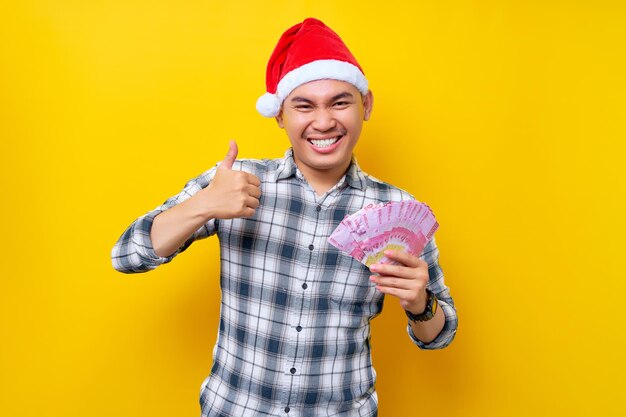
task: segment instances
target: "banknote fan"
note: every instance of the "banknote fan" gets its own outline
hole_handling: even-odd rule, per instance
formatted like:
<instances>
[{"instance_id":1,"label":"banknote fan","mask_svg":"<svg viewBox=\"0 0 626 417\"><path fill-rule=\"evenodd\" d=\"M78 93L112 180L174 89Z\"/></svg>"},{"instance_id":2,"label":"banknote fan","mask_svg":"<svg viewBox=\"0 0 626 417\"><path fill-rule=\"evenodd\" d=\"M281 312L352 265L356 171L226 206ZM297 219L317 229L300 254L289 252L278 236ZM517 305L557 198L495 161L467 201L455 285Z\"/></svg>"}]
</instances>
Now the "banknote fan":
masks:
<instances>
[{"instance_id":1,"label":"banknote fan","mask_svg":"<svg viewBox=\"0 0 626 417\"><path fill-rule=\"evenodd\" d=\"M438 224L431 210L426 204L413 200L405 201L371 204L344 218L328 239L329 243L356 259L368 267L375 263L396 263L384 255L384 250L403 250L413 255L419 256L430 239L438 228Z\"/></svg>"}]
</instances>

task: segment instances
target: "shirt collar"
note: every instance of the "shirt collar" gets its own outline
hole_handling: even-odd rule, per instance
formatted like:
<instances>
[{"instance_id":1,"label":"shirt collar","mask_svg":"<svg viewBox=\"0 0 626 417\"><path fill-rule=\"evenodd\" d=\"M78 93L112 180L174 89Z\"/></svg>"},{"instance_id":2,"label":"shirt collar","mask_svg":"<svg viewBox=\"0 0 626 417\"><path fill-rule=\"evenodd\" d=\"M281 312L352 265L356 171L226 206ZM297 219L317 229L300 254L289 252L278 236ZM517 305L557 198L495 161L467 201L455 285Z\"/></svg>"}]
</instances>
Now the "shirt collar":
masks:
<instances>
[{"instance_id":1,"label":"shirt collar","mask_svg":"<svg viewBox=\"0 0 626 417\"><path fill-rule=\"evenodd\" d=\"M352 155L351 163L345 175L339 181L338 185L342 185L346 181L348 185L359 190L364 190L366 185L365 175L360 168L354 155ZM294 176L299 172L293 156L293 149L289 148L285 153L283 158L280 161L276 170L276 174L275 179L276 181L288 178Z\"/></svg>"}]
</instances>

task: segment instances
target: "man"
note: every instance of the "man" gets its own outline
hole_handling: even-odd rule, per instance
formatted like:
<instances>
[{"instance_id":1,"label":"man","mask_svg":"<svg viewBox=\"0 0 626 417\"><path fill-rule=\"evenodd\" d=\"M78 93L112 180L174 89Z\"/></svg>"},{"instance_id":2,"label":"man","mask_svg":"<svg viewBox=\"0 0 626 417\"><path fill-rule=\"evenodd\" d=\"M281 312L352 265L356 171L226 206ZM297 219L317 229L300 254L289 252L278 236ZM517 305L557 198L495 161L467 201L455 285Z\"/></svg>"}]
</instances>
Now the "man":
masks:
<instances>
[{"instance_id":1,"label":"man","mask_svg":"<svg viewBox=\"0 0 626 417\"><path fill-rule=\"evenodd\" d=\"M385 254L401 265L375 264L368 268L326 243L339 221L368 204L413 199L409 194L362 172L352 155L363 125L372 113L373 97L361 68L339 37L319 20L308 19L284 32L271 57L267 68L267 91L256 104L262 115L276 118L279 126L286 131L292 146L280 160L236 160L237 148L233 140L223 162L188 183L180 193L134 222L121 237L111 253L115 268L123 272L145 272L169 261L196 240L218 234L221 250L221 318L211 373L201 385L202 416L373 416L377 414L376 380L370 357L370 320L381 312L384 294L397 298L409 317L407 331L414 343L425 350L446 347L454 337L457 322L455 309L438 262L438 250L433 238L419 257L392 251Z\"/></svg>"}]
</instances>

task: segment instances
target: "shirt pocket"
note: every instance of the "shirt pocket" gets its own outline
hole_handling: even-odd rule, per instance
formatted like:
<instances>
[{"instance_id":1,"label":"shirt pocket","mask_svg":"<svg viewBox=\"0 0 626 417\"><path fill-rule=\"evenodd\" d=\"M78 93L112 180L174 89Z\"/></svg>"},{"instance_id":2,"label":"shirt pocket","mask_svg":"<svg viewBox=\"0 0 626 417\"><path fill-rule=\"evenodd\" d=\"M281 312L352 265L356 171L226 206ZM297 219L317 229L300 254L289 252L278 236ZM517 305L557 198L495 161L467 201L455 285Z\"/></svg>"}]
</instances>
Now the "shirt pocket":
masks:
<instances>
[{"instance_id":1,"label":"shirt pocket","mask_svg":"<svg viewBox=\"0 0 626 417\"><path fill-rule=\"evenodd\" d=\"M329 299L332 308L340 310L340 312L350 314L362 318L370 318L380 313L382 306L382 299L383 295L375 288L375 284L369 280L371 273L368 268L354 259L348 256L341 256L337 262L336 273L334 278L329 287Z\"/></svg>"}]
</instances>

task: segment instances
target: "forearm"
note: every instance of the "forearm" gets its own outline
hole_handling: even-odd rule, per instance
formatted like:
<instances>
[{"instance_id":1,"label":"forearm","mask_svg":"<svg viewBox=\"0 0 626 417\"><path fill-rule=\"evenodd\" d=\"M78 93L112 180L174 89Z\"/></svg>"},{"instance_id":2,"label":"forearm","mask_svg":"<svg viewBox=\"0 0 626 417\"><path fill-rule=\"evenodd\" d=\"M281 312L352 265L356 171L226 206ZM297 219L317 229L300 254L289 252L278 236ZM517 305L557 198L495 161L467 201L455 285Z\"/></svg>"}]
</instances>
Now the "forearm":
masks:
<instances>
[{"instance_id":1,"label":"forearm","mask_svg":"<svg viewBox=\"0 0 626 417\"><path fill-rule=\"evenodd\" d=\"M153 247L157 255L163 257L169 256L175 252L201 227L213 217L212 212L210 207L203 203L203 199L199 198L202 192L161 213L154 219L150 233Z\"/></svg>"},{"instance_id":2,"label":"forearm","mask_svg":"<svg viewBox=\"0 0 626 417\"><path fill-rule=\"evenodd\" d=\"M212 169L187 182L182 191L168 199L160 206L138 218L125 230L112 249L111 256L113 267L120 272L129 273L147 272L156 268L160 265L171 261L176 253L184 249L185 245L193 235L194 240L205 238L215 232L215 223L209 220L203 223L197 216L198 211L192 208L200 206L194 197L208 187L214 176L216 168ZM153 236L158 244L158 250L154 251ZM173 210L178 206L182 206L180 215ZM185 203L193 198L195 202ZM211 209L212 205L208 204L206 209Z\"/></svg>"},{"instance_id":3,"label":"forearm","mask_svg":"<svg viewBox=\"0 0 626 417\"><path fill-rule=\"evenodd\" d=\"M417 339L424 343L429 343L436 339L444 327L445 323L445 315L442 308L437 308L433 318L424 322L417 322L409 321L413 333Z\"/></svg>"}]
</instances>

